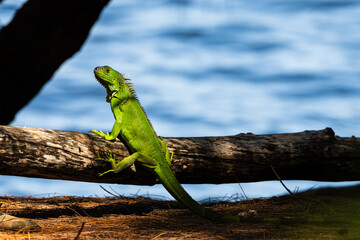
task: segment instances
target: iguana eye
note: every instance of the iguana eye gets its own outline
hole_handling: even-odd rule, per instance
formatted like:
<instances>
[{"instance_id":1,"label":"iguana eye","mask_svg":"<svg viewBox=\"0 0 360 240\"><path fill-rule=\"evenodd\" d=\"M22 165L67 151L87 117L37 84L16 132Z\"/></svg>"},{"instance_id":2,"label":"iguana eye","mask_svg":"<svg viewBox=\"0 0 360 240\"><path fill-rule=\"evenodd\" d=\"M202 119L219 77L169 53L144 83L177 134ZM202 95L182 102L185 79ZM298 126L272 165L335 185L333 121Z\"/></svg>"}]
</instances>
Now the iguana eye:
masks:
<instances>
[{"instance_id":1,"label":"iguana eye","mask_svg":"<svg viewBox=\"0 0 360 240\"><path fill-rule=\"evenodd\" d=\"M106 69L106 73L109 73L110 71L110 69Z\"/></svg>"}]
</instances>

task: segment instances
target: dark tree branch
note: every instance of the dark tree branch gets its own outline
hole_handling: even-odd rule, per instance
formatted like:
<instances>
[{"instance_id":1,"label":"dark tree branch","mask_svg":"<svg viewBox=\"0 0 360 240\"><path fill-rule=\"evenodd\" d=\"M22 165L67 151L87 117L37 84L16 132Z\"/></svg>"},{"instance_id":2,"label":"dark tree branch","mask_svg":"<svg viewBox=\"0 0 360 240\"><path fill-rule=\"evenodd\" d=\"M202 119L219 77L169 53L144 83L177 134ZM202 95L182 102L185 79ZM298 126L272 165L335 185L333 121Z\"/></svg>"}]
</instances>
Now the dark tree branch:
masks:
<instances>
[{"instance_id":1,"label":"dark tree branch","mask_svg":"<svg viewBox=\"0 0 360 240\"><path fill-rule=\"evenodd\" d=\"M69 58L80 49L86 39L91 28L97 19L102 10L110 0L28 0L16 14L11 23L4 27L0 31L0 70L1 74L0 107L1 111L0 124L7 124L11 122L17 112L24 106L38 93L41 88L51 77L63 62Z\"/></svg>"},{"instance_id":2,"label":"dark tree branch","mask_svg":"<svg viewBox=\"0 0 360 240\"><path fill-rule=\"evenodd\" d=\"M354 137L348 138L336 137L332 129L328 128L320 131L308 131L297 133L266 135L241 134L234 136L212 137L176 138L166 138L170 149L174 154L172 169L181 183L218 183L251 182L277 179L271 168L272 165L282 180L351 181L360 180L360 141ZM107 170L111 167L103 162L94 160L95 157L99 157L100 149L111 150L117 154L119 160L128 155L127 150L121 142L108 142L93 134L21 127L0 126L0 174L57 179L82 181L147 185L155 184L156 177L139 167L136 172L129 169L117 174L107 174L100 178L97 174Z\"/></svg>"}]
</instances>

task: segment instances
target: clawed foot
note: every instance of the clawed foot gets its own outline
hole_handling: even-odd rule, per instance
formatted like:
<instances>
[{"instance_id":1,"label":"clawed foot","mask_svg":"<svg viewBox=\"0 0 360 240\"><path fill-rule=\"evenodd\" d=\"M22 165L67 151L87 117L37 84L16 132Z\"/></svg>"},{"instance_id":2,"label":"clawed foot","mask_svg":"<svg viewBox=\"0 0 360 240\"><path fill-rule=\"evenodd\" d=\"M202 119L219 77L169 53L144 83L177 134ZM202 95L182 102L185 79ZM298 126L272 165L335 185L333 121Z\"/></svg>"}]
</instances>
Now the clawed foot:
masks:
<instances>
[{"instance_id":1,"label":"clawed foot","mask_svg":"<svg viewBox=\"0 0 360 240\"><path fill-rule=\"evenodd\" d=\"M90 132L94 133L99 136L103 137L107 134L104 134L102 131L92 130Z\"/></svg>"},{"instance_id":2,"label":"clawed foot","mask_svg":"<svg viewBox=\"0 0 360 240\"><path fill-rule=\"evenodd\" d=\"M117 165L116 158L116 154L111 151L112 150L104 151L102 148L101 150L101 154L105 156L104 158L96 158L93 160L102 161L110 162L113 167L113 169L111 169L103 173L99 174L99 176L103 176L105 174L110 172L114 172L117 173L118 171L117 167L115 166ZM101 130L100 132L102 133ZM93 131L95 131L94 129Z\"/></svg>"},{"instance_id":3,"label":"clawed foot","mask_svg":"<svg viewBox=\"0 0 360 240\"><path fill-rule=\"evenodd\" d=\"M115 141L116 137L115 138L111 136L111 133L107 132L106 134L101 131L93 130L89 131L93 133L94 133L99 136L104 138L106 140L111 141Z\"/></svg>"}]
</instances>

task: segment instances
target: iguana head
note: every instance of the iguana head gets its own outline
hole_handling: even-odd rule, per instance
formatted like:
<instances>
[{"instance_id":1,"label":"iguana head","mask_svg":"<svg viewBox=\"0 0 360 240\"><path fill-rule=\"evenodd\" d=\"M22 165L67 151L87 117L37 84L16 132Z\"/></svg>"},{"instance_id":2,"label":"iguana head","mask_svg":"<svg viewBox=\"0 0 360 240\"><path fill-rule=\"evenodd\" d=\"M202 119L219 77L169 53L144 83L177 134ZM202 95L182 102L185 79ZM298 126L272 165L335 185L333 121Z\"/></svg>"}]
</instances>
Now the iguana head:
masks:
<instances>
[{"instance_id":1,"label":"iguana head","mask_svg":"<svg viewBox=\"0 0 360 240\"><path fill-rule=\"evenodd\" d=\"M129 97L129 95L134 95L135 98L135 94L131 80L125 77L126 76L120 73L108 66L101 66L94 68L94 73L97 80L102 86L104 86L107 92L107 99L108 103L115 95L118 98L122 97L123 98Z\"/></svg>"},{"instance_id":2,"label":"iguana head","mask_svg":"<svg viewBox=\"0 0 360 240\"><path fill-rule=\"evenodd\" d=\"M94 68L94 73L96 78L98 82L106 88L115 89L119 87L119 77L123 77L119 73L110 67L108 66L104 66L100 67L101 66Z\"/></svg>"}]
</instances>

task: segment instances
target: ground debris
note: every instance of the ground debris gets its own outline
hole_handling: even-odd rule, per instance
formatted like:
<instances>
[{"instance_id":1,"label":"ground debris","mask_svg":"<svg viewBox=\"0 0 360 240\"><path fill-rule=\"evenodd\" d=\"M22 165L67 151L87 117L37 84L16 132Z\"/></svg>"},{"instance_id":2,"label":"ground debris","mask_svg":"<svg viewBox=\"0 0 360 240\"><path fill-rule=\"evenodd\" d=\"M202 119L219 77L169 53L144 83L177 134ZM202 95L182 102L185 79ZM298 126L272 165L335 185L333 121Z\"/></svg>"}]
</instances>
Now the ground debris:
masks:
<instances>
[{"instance_id":1,"label":"ground debris","mask_svg":"<svg viewBox=\"0 0 360 240\"><path fill-rule=\"evenodd\" d=\"M314 190L303 193L297 193L295 198L291 196L284 196L267 199L255 199L233 202L212 203L207 206L215 211L231 215L236 215L246 212L256 212L256 217L277 217L282 216L299 217L338 217L350 220L353 223L335 224L294 224L236 223L232 224L211 222L195 215L174 201L160 201L142 197L131 198L127 197L96 198L90 197L73 197L69 196L44 198L22 197L0 197L1 204L0 212L18 217L32 219L41 227L41 231L27 233L7 230L0 230L0 239L360 239L360 186L354 187Z\"/></svg>"}]
</instances>

